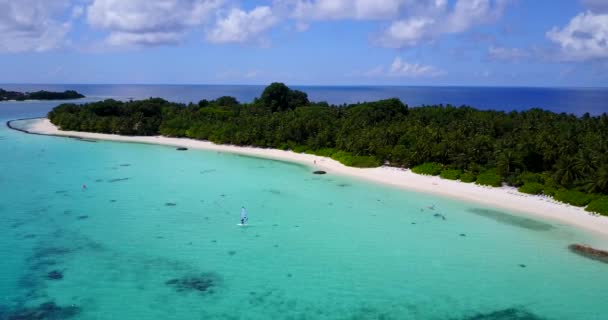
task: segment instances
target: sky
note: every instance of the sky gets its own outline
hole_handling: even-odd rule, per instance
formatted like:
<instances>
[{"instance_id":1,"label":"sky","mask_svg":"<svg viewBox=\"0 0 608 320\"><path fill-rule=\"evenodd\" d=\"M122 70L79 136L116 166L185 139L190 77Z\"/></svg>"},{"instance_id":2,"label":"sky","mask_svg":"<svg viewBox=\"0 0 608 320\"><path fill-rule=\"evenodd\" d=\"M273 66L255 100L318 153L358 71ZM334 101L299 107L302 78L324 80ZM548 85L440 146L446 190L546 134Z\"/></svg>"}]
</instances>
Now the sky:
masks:
<instances>
[{"instance_id":1,"label":"sky","mask_svg":"<svg viewBox=\"0 0 608 320\"><path fill-rule=\"evenodd\" d=\"M274 81L295 85L414 85L608 87L608 0L282 0L0 0L0 83L173 84L267 84Z\"/></svg>"}]
</instances>

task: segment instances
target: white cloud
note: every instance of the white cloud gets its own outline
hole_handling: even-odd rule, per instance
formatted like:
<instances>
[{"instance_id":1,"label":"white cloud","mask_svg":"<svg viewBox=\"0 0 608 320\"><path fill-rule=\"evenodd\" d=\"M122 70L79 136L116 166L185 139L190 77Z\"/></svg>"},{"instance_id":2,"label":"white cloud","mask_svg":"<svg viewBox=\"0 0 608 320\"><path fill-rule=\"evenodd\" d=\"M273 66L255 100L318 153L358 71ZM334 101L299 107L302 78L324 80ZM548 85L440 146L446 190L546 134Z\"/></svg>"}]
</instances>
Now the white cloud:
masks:
<instances>
[{"instance_id":1,"label":"white cloud","mask_svg":"<svg viewBox=\"0 0 608 320\"><path fill-rule=\"evenodd\" d=\"M126 45L133 45L150 46L162 44L173 44L178 43L182 35L181 33L177 32L155 32L135 33L123 32L117 31L119 32L112 32L107 38L107 43L117 46Z\"/></svg>"},{"instance_id":2,"label":"white cloud","mask_svg":"<svg viewBox=\"0 0 608 320\"><path fill-rule=\"evenodd\" d=\"M321 20L344 19L375 20L382 20L396 17L403 6L407 3L413 1L403 0L283 0L282 4L292 5L291 12L292 17L301 20Z\"/></svg>"},{"instance_id":3,"label":"white cloud","mask_svg":"<svg viewBox=\"0 0 608 320\"><path fill-rule=\"evenodd\" d=\"M485 23L492 22L501 16L508 1L502 0L498 0L494 1L490 0L460 0L455 3L453 11L447 15L446 25L443 32L450 33L454 33L466 31L472 26Z\"/></svg>"},{"instance_id":4,"label":"white cloud","mask_svg":"<svg viewBox=\"0 0 608 320\"><path fill-rule=\"evenodd\" d=\"M399 20L392 23L384 32L379 42L382 46L391 47L395 47L414 46L422 39L426 37L432 28L436 21L432 18L420 17L415 17L405 20Z\"/></svg>"},{"instance_id":5,"label":"white cloud","mask_svg":"<svg viewBox=\"0 0 608 320\"><path fill-rule=\"evenodd\" d=\"M240 9L232 9L229 14L225 17L218 19L215 25L207 34L208 41L216 43L243 43L261 41L261 35L277 23L278 19L273 13L270 7L262 6L247 12Z\"/></svg>"},{"instance_id":6,"label":"white cloud","mask_svg":"<svg viewBox=\"0 0 608 320\"><path fill-rule=\"evenodd\" d=\"M608 1L604 0L581 0L582 4L590 10L595 13L608 12Z\"/></svg>"},{"instance_id":7,"label":"white cloud","mask_svg":"<svg viewBox=\"0 0 608 320\"><path fill-rule=\"evenodd\" d=\"M77 19L81 17L84 13L84 7L80 6L77 5L72 8L72 15L71 13L72 19Z\"/></svg>"},{"instance_id":8,"label":"white cloud","mask_svg":"<svg viewBox=\"0 0 608 320\"><path fill-rule=\"evenodd\" d=\"M442 76L446 74L445 71L434 66L420 63L410 63L405 61L400 57L396 57L388 67L384 65L379 65L371 69L364 71L353 71L344 75L351 78L357 78L361 77L378 79L401 78L432 78Z\"/></svg>"},{"instance_id":9,"label":"white cloud","mask_svg":"<svg viewBox=\"0 0 608 320\"><path fill-rule=\"evenodd\" d=\"M37 52L47 51L61 47L65 42L65 38L71 27L70 21L60 21L58 17L67 9L68 5L67 1L61 0L54 1L42 0L23 0L19 1L7 0L0 0L0 52L18 53L19 52L28 52L32 51Z\"/></svg>"},{"instance_id":10,"label":"white cloud","mask_svg":"<svg viewBox=\"0 0 608 320\"><path fill-rule=\"evenodd\" d=\"M561 49L561 59L566 60L581 60L604 59L608 58L608 14L596 14L589 11L579 14L570 20L568 24L561 29L555 27L546 33L547 38L559 45Z\"/></svg>"},{"instance_id":11,"label":"white cloud","mask_svg":"<svg viewBox=\"0 0 608 320\"><path fill-rule=\"evenodd\" d=\"M425 65L417 63L409 63L404 61L399 57L397 57L390 66L389 75L393 76L406 77L436 77L444 74L445 72L433 66L429 65Z\"/></svg>"},{"instance_id":12,"label":"white cloud","mask_svg":"<svg viewBox=\"0 0 608 320\"><path fill-rule=\"evenodd\" d=\"M488 50L488 55L490 59L497 60L517 61L525 59L530 57L530 53L525 50L518 48L513 48L501 47L491 46Z\"/></svg>"},{"instance_id":13,"label":"white cloud","mask_svg":"<svg viewBox=\"0 0 608 320\"><path fill-rule=\"evenodd\" d=\"M431 40L443 34L459 33L469 30L472 26L493 22L502 16L505 6L511 1L507 0L457 0L450 9L446 0L437 0L429 5L425 10L421 9L415 14L404 17L395 21L378 36L375 42L381 46L396 48L401 48L416 45L420 42L426 40Z\"/></svg>"},{"instance_id":14,"label":"white cloud","mask_svg":"<svg viewBox=\"0 0 608 320\"><path fill-rule=\"evenodd\" d=\"M299 22L296 23L295 28L297 31L302 32L306 31L310 28L310 24L299 21Z\"/></svg>"},{"instance_id":15,"label":"white cloud","mask_svg":"<svg viewBox=\"0 0 608 320\"><path fill-rule=\"evenodd\" d=\"M384 66L378 66L376 67L371 69L363 73L364 76L369 77L376 77L381 76L385 74L385 70Z\"/></svg>"},{"instance_id":16,"label":"white cloud","mask_svg":"<svg viewBox=\"0 0 608 320\"><path fill-rule=\"evenodd\" d=\"M98 0L94 0L87 10L87 19L92 26L111 32L107 40L112 45L157 45L175 43L179 41L188 28L204 24L213 13L221 7L224 0Z\"/></svg>"},{"instance_id":17,"label":"white cloud","mask_svg":"<svg viewBox=\"0 0 608 320\"><path fill-rule=\"evenodd\" d=\"M244 78L253 79L251 78L256 78L261 74L260 70L251 70L247 72L246 72L244 76Z\"/></svg>"}]
</instances>

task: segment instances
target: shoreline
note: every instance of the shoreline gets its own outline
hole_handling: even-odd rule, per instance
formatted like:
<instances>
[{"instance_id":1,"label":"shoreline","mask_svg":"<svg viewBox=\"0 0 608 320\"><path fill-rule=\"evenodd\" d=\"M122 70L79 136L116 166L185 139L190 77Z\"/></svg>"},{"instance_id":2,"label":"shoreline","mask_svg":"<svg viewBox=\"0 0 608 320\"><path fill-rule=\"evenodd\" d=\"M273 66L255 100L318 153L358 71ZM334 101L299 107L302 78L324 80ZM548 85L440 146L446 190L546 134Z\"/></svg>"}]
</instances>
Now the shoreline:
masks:
<instances>
[{"instance_id":1,"label":"shoreline","mask_svg":"<svg viewBox=\"0 0 608 320\"><path fill-rule=\"evenodd\" d=\"M530 195L518 192L516 188L503 186L498 188L482 186L471 183L442 179L437 176L428 176L416 174L407 169L386 166L374 168L360 168L348 167L332 159L319 156L275 149L268 149L253 147L245 147L230 145L220 145L207 141L196 140L187 138L172 138L160 136L131 136L71 131L61 131L46 118L33 118L8 121L7 126L12 129L31 134L57 136L78 139L86 139L153 144L232 153L270 159L281 160L303 164L315 170L323 170L329 174L333 174L352 177L367 181L411 191L427 193L446 197L458 200L477 203L520 213L562 222L601 234L608 237L608 217L594 215L581 208L562 203L546 196ZM26 127L15 127L11 123L27 121Z\"/></svg>"}]
</instances>

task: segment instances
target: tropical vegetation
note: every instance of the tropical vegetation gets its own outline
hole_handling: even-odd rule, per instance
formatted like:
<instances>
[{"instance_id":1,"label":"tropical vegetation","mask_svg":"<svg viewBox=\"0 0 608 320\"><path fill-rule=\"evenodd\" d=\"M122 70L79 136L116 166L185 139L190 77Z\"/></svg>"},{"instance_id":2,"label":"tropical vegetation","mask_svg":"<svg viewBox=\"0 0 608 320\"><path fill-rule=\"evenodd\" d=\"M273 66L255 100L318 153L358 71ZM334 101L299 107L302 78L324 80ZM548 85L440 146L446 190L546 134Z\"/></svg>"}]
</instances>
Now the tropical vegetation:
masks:
<instances>
[{"instance_id":1,"label":"tropical vegetation","mask_svg":"<svg viewBox=\"0 0 608 320\"><path fill-rule=\"evenodd\" d=\"M84 98L85 96L73 90L67 90L63 92L55 92L47 91L43 90L34 92L27 92L7 91L0 88L0 101L13 100L21 101L28 100L68 100L75 99Z\"/></svg>"},{"instance_id":2,"label":"tropical vegetation","mask_svg":"<svg viewBox=\"0 0 608 320\"><path fill-rule=\"evenodd\" d=\"M328 156L352 166L369 167L383 164L411 168L416 172L492 186L509 185L520 188L524 192L549 195L574 205L582 206L592 203L598 212L608 215L605 197L608 193L608 115L583 115L559 114L539 109L516 112L478 110L467 106L433 105L411 108L397 99L392 99L335 106L324 102L310 102L305 92L293 90L281 83L273 83L265 89L261 96L250 103L241 103L232 96L186 104L174 103L158 98L128 102L109 100L84 104L62 104L49 113L50 120L62 129L131 135L159 135L208 140L218 143L285 149Z\"/></svg>"}]
</instances>

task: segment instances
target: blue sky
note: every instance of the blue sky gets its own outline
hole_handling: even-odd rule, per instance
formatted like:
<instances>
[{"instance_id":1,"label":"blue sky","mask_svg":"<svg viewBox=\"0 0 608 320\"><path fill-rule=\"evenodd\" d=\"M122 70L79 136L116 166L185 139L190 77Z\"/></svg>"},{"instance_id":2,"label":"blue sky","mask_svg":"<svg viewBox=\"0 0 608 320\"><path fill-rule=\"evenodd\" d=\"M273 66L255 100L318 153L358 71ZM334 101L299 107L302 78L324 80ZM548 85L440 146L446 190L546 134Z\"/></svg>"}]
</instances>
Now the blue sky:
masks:
<instances>
[{"instance_id":1,"label":"blue sky","mask_svg":"<svg viewBox=\"0 0 608 320\"><path fill-rule=\"evenodd\" d=\"M265 84L275 81L304 85L355 85L359 84L400 85L575 86L608 86L608 0L254 0L0 0L0 83L133 83L188 84Z\"/></svg>"}]
</instances>

